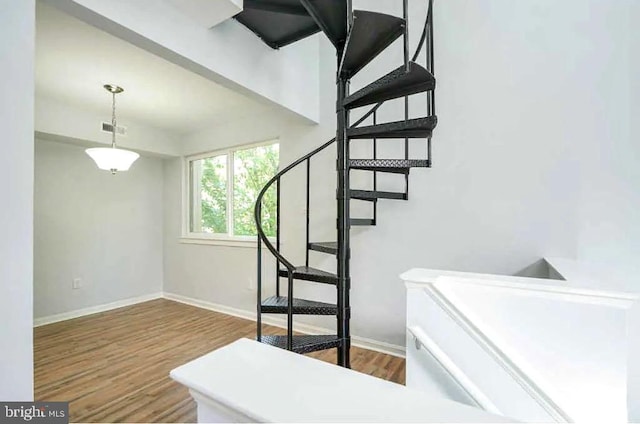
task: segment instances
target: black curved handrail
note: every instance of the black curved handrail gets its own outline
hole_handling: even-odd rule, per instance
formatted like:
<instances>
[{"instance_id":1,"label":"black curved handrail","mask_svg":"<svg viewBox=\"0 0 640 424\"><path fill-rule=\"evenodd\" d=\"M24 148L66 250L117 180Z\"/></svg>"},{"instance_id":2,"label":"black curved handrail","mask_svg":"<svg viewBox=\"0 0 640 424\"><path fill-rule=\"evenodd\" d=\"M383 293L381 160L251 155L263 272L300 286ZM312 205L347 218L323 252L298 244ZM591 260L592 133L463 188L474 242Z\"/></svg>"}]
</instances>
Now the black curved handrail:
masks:
<instances>
[{"instance_id":1,"label":"black curved handrail","mask_svg":"<svg viewBox=\"0 0 640 424\"><path fill-rule=\"evenodd\" d=\"M256 228L259 238L276 258L280 262L286 267L290 274L296 268L285 258L280 254L279 250L270 242L263 229L262 224L261 210L262 200L268 189L286 173L301 163L309 159L336 141L335 137L321 146L298 159L280 171L267 182L257 197L254 212L254 217L256 224ZM424 45L432 24L433 0L429 0L429 5L422 33L418 45L412 58L412 62L417 59ZM359 125L379 109L385 102L378 103L374 106L352 125L349 128L353 128ZM433 57L430 57L428 66L430 72L433 72Z\"/></svg>"},{"instance_id":2,"label":"black curved handrail","mask_svg":"<svg viewBox=\"0 0 640 424\"><path fill-rule=\"evenodd\" d=\"M296 166L320 152L336 141L334 137L333 139L300 158L280 171L272 178L268 181L258 195L254 211L254 216L256 223L256 229L260 238L275 257L291 272L295 268L289 261L284 258L268 239L262 228L261 209L262 198L268 189L283 175Z\"/></svg>"},{"instance_id":3,"label":"black curved handrail","mask_svg":"<svg viewBox=\"0 0 640 424\"><path fill-rule=\"evenodd\" d=\"M412 58L412 61L418 60L417 59L425 42L429 29L429 28L432 23L433 4L433 0L429 0L429 7L427 12L427 16L423 28L422 34L415 52ZM433 68L429 71L433 72Z\"/></svg>"}]
</instances>

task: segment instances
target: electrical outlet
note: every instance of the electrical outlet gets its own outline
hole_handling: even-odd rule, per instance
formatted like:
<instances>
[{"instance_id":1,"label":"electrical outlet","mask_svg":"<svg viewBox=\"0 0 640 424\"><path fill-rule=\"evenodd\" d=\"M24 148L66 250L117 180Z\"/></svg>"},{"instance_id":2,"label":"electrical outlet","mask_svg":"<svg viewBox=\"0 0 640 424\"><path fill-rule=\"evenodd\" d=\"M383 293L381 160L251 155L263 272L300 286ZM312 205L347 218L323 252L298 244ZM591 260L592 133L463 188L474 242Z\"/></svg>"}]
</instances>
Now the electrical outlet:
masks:
<instances>
[{"instance_id":1,"label":"electrical outlet","mask_svg":"<svg viewBox=\"0 0 640 424\"><path fill-rule=\"evenodd\" d=\"M74 278L72 284L72 289L78 289L82 287L82 280L79 278Z\"/></svg>"},{"instance_id":2,"label":"electrical outlet","mask_svg":"<svg viewBox=\"0 0 640 424\"><path fill-rule=\"evenodd\" d=\"M247 290L254 290L256 289L253 278L249 278L248 281L248 285Z\"/></svg>"}]
</instances>

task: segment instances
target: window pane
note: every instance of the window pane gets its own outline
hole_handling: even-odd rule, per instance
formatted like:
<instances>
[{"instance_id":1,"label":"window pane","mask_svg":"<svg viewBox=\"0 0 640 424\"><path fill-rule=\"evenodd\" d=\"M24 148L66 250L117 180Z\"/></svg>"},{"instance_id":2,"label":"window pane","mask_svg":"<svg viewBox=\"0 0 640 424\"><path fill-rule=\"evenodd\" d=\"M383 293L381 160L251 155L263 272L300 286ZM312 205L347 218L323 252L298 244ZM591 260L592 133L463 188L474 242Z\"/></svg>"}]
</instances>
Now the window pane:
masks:
<instances>
[{"instance_id":1,"label":"window pane","mask_svg":"<svg viewBox=\"0 0 640 424\"><path fill-rule=\"evenodd\" d=\"M257 235L254 219L254 210L255 202L259 193L267 182L277 173L279 160L279 144L274 144L242 150L234 152L234 178L233 185L234 197L233 202L234 235ZM265 194L262 205L263 227L267 236L275 236L276 230L276 194L275 185Z\"/></svg>"},{"instance_id":2,"label":"window pane","mask_svg":"<svg viewBox=\"0 0 640 424\"><path fill-rule=\"evenodd\" d=\"M198 233L227 233L227 154L218 156L191 161L191 232Z\"/></svg>"}]
</instances>

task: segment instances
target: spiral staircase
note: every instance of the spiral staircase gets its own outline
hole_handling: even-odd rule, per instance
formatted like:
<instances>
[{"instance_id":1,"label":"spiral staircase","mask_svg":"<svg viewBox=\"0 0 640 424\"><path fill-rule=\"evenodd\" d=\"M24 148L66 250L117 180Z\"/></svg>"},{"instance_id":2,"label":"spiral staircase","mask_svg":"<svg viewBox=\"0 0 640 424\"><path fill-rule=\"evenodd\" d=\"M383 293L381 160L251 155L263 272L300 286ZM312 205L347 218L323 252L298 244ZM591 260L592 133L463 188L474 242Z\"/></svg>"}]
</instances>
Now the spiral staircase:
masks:
<instances>
[{"instance_id":1,"label":"spiral staircase","mask_svg":"<svg viewBox=\"0 0 640 424\"><path fill-rule=\"evenodd\" d=\"M377 202L382 199L407 200L410 169L431 167L431 136L437 122L435 114L433 36L433 0L428 0L428 8L421 36L414 54L410 57L408 29L408 0L403 1L403 17L352 9L350 0L244 0L244 10L235 18L273 48L277 49L322 31L337 49L337 136L281 170L262 189L256 201L255 214L258 236L257 311L257 340L299 353L337 348L337 364L350 368L350 285L350 230L352 226L375 226L377 222ZM309 240L309 193L310 163L314 156L335 143L337 149L337 229L335 242L316 242ZM280 220L280 199L281 179L297 166L306 166L306 226L305 265L294 265L281 253ZM349 81L377 56L402 36L405 61L399 67L354 93L349 93ZM294 335L293 324L295 315L335 315L337 327L335 335ZM296 279L336 286L336 303L332 304L293 297ZM275 241L266 236L262 226L262 204L265 193L272 187L276 189L277 227ZM265 298L263 294L262 279L263 244L276 259L276 295ZM404 98L404 121L378 123L377 111L385 101ZM287 316L287 334L275 335L262 335L262 314L281 314ZM404 159L378 158L377 141L389 138L404 143ZM397 174L405 178L405 190L401 192L377 191L377 173ZM337 272L333 273L308 266L310 250L334 256L337 262ZM424 93L428 104L426 116L409 120L409 96ZM350 169L371 172L373 190L353 189L350 184ZM350 141L371 139L373 158L350 158ZM350 204L352 200L372 203L373 217L351 217ZM426 158L409 159L409 139L426 139ZM369 106L369 110L354 123L350 123L350 111ZM425 66L416 63L424 47ZM286 294L281 292L281 278L287 281ZM370 119L370 125L361 125Z\"/></svg>"}]
</instances>

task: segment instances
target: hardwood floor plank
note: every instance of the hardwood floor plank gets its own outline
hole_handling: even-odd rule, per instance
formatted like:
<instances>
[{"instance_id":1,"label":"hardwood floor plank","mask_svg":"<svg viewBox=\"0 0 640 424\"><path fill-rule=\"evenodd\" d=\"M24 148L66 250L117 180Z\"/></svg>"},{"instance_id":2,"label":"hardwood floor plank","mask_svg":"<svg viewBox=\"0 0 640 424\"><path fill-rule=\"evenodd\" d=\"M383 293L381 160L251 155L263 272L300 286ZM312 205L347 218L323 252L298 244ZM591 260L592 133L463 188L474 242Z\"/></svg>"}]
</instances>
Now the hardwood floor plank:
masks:
<instances>
[{"instance_id":1,"label":"hardwood floor plank","mask_svg":"<svg viewBox=\"0 0 640 424\"><path fill-rule=\"evenodd\" d=\"M70 401L70 418L72 422L196 422L196 405L185 388L169 378L169 370L243 337L255 338L255 322L198 308L163 299L151 301L89 316L39 327L34 330L35 382L35 398L41 401ZM359 348L352 348L352 369L404 385L404 359ZM313 353L308 356L331 363L336 361L336 349ZM283 334L284 330L264 325L264 334Z\"/></svg>"}]
</instances>

